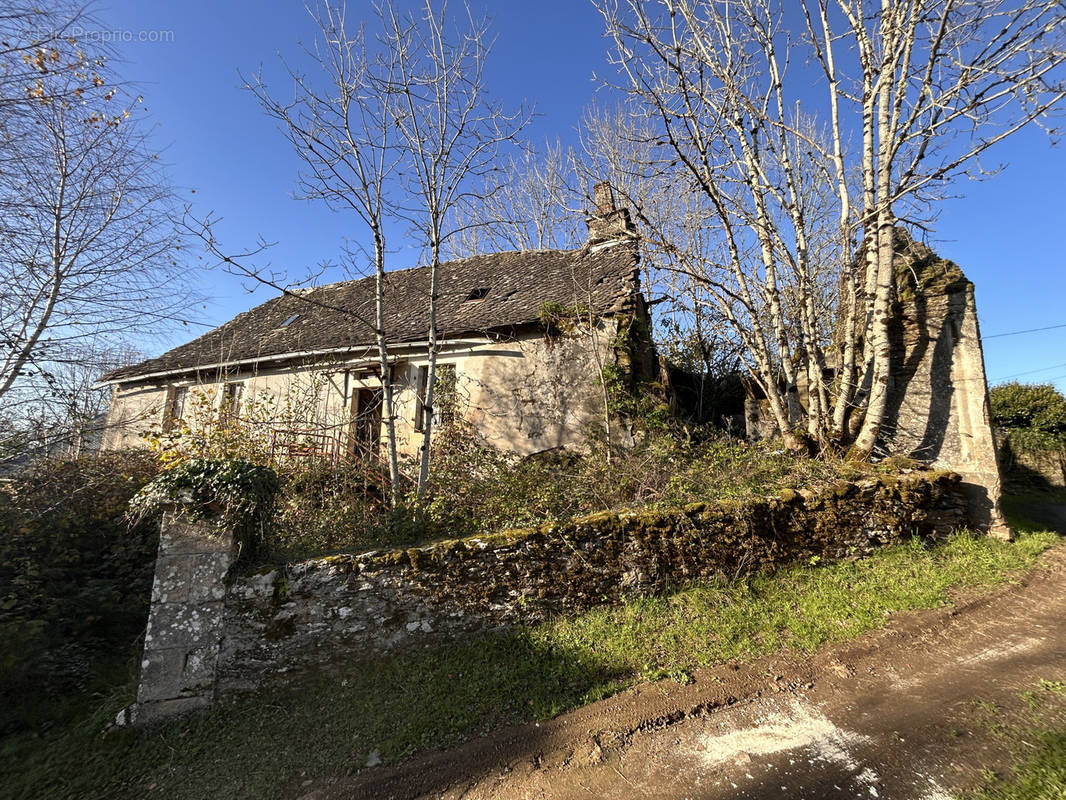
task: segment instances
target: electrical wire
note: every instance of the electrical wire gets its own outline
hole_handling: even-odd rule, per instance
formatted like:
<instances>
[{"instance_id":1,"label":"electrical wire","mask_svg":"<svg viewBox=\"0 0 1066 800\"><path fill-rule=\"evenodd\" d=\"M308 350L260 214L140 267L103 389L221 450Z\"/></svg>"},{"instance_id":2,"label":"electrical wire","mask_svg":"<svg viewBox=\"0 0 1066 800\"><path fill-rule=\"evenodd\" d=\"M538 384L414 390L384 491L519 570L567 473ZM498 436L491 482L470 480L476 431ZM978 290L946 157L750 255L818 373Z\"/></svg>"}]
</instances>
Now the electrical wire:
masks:
<instances>
[{"instance_id":1,"label":"electrical wire","mask_svg":"<svg viewBox=\"0 0 1066 800\"><path fill-rule=\"evenodd\" d=\"M1066 328L1066 323L1064 323L1043 327L995 334L982 336L983 341L984 340L1031 333L1057 329Z\"/></svg>"},{"instance_id":2,"label":"electrical wire","mask_svg":"<svg viewBox=\"0 0 1066 800\"><path fill-rule=\"evenodd\" d=\"M1045 367L1016 373L1002 377L1000 380L1007 380L1013 378L1032 374L1056 369L1066 367L1066 363L1062 363L1053 365Z\"/></svg>"}]
</instances>

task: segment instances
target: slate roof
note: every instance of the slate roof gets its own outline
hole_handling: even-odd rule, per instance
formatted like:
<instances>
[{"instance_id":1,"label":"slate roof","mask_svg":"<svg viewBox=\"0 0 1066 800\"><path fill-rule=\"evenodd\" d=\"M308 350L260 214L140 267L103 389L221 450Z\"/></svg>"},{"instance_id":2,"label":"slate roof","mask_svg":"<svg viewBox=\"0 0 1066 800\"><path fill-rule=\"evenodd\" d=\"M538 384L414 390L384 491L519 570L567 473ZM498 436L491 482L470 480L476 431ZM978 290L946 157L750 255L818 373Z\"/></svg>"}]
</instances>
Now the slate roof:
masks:
<instances>
[{"instance_id":1,"label":"slate roof","mask_svg":"<svg viewBox=\"0 0 1066 800\"><path fill-rule=\"evenodd\" d=\"M545 302L587 306L599 315L616 310L639 289L637 245L627 241L598 249L526 251L488 254L442 263L439 273L438 339L446 339L501 331L505 332L536 323L539 311ZM372 277L283 294L243 313L219 327L156 358L106 373L100 382L127 382L155 374L187 371L237 362L263 361L302 354L363 348L373 345L374 281ZM388 272L386 279L386 330L391 343L425 341L428 332L429 267Z\"/></svg>"}]
</instances>

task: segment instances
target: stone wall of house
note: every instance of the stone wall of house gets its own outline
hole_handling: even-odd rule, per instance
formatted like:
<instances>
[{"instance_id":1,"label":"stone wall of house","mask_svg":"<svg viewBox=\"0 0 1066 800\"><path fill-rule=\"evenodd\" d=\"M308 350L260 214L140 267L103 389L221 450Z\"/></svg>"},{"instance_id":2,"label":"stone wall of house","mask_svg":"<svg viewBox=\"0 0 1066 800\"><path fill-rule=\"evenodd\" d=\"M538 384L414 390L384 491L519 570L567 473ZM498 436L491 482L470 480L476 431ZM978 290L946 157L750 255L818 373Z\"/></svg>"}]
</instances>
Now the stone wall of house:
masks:
<instances>
[{"instance_id":1,"label":"stone wall of house","mask_svg":"<svg viewBox=\"0 0 1066 800\"><path fill-rule=\"evenodd\" d=\"M734 575L789 561L856 556L911 536L936 536L966 525L966 503L959 491L958 476L949 473L916 471L897 477L882 477L800 491L787 490L772 498L692 505L682 510L598 514L569 522L410 549L328 557L235 577L228 588L219 662L219 690L226 692L249 689L277 674L350 652L354 658L469 632L577 613L630 596L660 593L698 579Z\"/></svg>"},{"instance_id":2,"label":"stone wall of house","mask_svg":"<svg viewBox=\"0 0 1066 800\"><path fill-rule=\"evenodd\" d=\"M591 428L604 429L601 367L616 360L613 346L618 324L615 318L603 317L590 326L586 320L573 320L553 336L534 329L500 341L487 337L443 344L437 366L455 370L456 410L489 444L524 455L560 447L581 448ZM330 360L296 366L231 372L223 376L216 371L170 383L147 383L118 386L113 393L103 445L106 449L146 446L148 432L162 430L173 411L175 392L185 392L181 420L195 431L217 416L226 386L238 387L240 417L283 430L304 430L345 443L358 390L381 388L378 371L365 352L360 361L349 364ZM406 353L398 346L394 352L393 384L395 392L398 449L402 455L417 455L423 436L417 425L419 370L427 364L425 351Z\"/></svg>"},{"instance_id":3,"label":"stone wall of house","mask_svg":"<svg viewBox=\"0 0 1066 800\"><path fill-rule=\"evenodd\" d=\"M890 330L893 344L892 373L887 420L882 429L882 447L886 452L912 457L934 467L959 473L971 507L970 515L976 528L994 535L1010 535L1000 509L1001 481L991 423L986 379L973 285L955 264L939 257L924 245L912 241L901 231L897 231L897 247L900 251L897 285L898 299Z\"/></svg>"},{"instance_id":4,"label":"stone wall of house","mask_svg":"<svg viewBox=\"0 0 1066 800\"><path fill-rule=\"evenodd\" d=\"M146 445L143 434L161 423L166 402L167 392L166 386L140 385L125 387L117 386L113 388L101 444L102 449L114 450L143 447Z\"/></svg>"},{"instance_id":5,"label":"stone wall of house","mask_svg":"<svg viewBox=\"0 0 1066 800\"><path fill-rule=\"evenodd\" d=\"M517 339L481 347L456 364L458 405L464 418L485 441L503 450L525 455L556 448L580 449L586 444L590 429L604 430L604 409L600 373L604 364L615 362L612 344L617 332L617 321L612 318L599 318L591 327L585 319L566 324L566 329L553 333L535 332Z\"/></svg>"}]
</instances>

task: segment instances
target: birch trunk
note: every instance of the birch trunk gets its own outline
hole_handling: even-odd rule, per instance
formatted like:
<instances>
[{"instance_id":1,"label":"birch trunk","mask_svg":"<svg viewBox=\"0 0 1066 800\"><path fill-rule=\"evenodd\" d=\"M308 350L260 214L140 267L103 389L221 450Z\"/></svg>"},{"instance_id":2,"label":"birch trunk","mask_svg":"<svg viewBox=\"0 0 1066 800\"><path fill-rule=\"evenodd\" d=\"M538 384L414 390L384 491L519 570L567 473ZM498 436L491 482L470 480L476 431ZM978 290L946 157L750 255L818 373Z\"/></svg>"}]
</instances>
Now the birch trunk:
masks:
<instances>
[{"instance_id":1,"label":"birch trunk","mask_svg":"<svg viewBox=\"0 0 1066 800\"><path fill-rule=\"evenodd\" d=\"M384 240L378 231L374 231L375 279L375 310L376 328L375 333L378 351L382 388L382 402L386 428L386 447L390 481L390 491L391 507L395 508L399 502L400 482L396 435L396 418L390 361L385 328L385 263Z\"/></svg>"},{"instance_id":2,"label":"birch trunk","mask_svg":"<svg viewBox=\"0 0 1066 800\"><path fill-rule=\"evenodd\" d=\"M423 403L423 432L417 488L417 497L422 498L429 478L432 434L434 425L435 380L438 348L437 341L438 286L440 255L440 237L435 232L431 241L430 287L428 315L429 313L427 378Z\"/></svg>"},{"instance_id":3,"label":"birch trunk","mask_svg":"<svg viewBox=\"0 0 1066 800\"><path fill-rule=\"evenodd\" d=\"M893 139L891 128L892 92L895 56L892 52L896 45L895 21L890 0L881 0L882 24L886 30L883 36L883 61L878 80L877 103L876 226L876 284L868 336L872 361L869 396L862 425L854 445L853 454L866 459L872 454L879 438L886 413L891 385L891 343L889 333L891 308L894 292L894 262L893 231L895 221L892 210L892 154ZM871 242L867 253L875 252Z\"/></svg>"}]
</instances>

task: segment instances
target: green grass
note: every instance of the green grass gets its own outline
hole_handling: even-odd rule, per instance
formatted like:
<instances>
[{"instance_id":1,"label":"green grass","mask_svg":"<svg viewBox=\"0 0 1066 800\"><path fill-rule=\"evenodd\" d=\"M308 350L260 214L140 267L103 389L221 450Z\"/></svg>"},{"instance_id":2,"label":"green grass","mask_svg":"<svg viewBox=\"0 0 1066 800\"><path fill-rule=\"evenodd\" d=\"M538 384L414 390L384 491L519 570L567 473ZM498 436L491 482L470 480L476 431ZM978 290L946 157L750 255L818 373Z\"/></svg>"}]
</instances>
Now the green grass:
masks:
<instances>
[{"instance_id":1,"label":"green grass","mask_svg":"<svg viewBox=\"0 0 1066 800\"><path fill-rule=\"evenodd\" d=\"M983 713L979 725L995 740L1010 753L1014 763L1007 776L988 774L980 788L964 796L966 800L1063 800L1066 796L1066 684L1058 680L1042 680L1038 686L1021 693L1022 707L1012 712L993 706L978 709Z\"/></svg>"},{"instance_id":2,"label":"green grass","mask_svg":"<svg viewBox=\"0 0 1066 800\"><path fill-rule=\"evenodd\" d=\"M100 734L102 727L132 696L132 682L109 693L86 698L77 717L38 734L22 733L0 742L0 797L39 798L197 798L290 797L299 794L303 781L360 768L374 750L386 764L425 749L447 746L501 725L550 717L650 678L669 676L684 681L695 668L734 659L746 659L785 648L809 651L883 625L892 612L948 604L957 588L994 586L1029 565L1058 538L1047 532L1025 534L1012 544L961 535L935 548L915 542L884 550L865 560L824 565L801 565L749 578L691 587L664 598L637 600L570 619L367 661L344 661L287 687L275 687L161 729Z\"/></svg>"}]
</instances>

